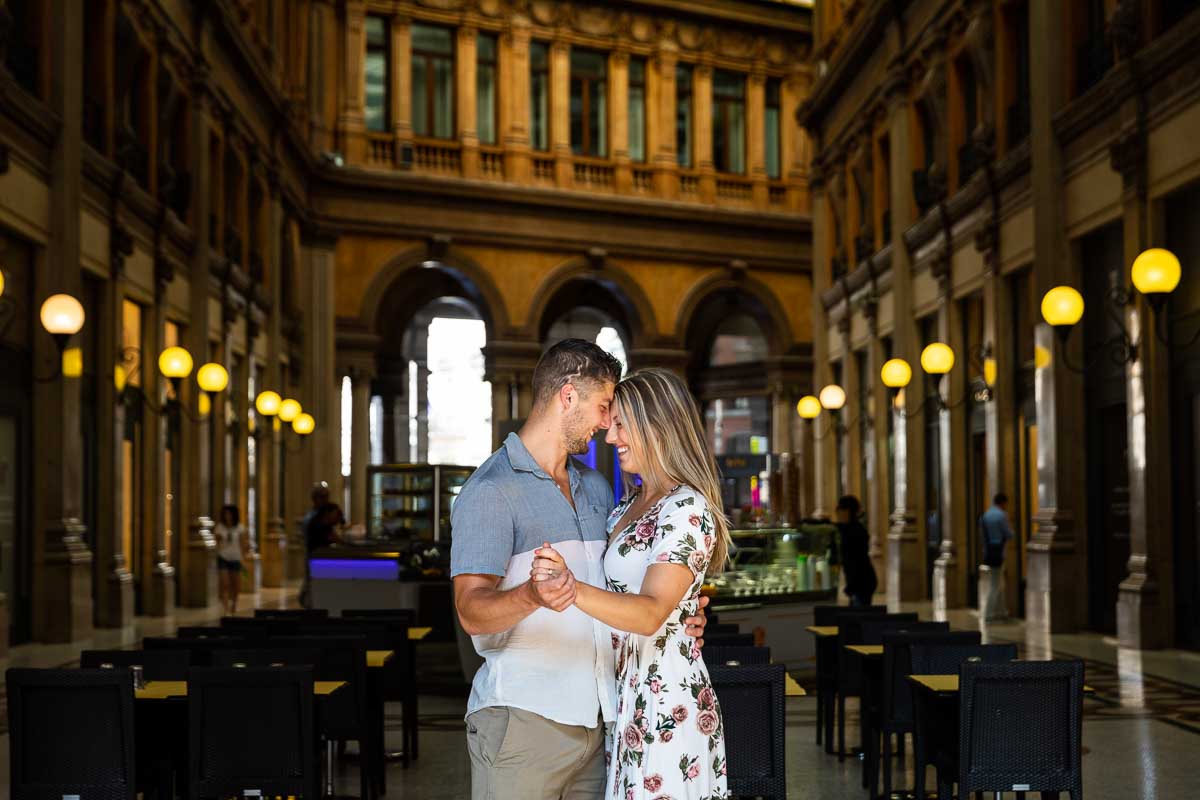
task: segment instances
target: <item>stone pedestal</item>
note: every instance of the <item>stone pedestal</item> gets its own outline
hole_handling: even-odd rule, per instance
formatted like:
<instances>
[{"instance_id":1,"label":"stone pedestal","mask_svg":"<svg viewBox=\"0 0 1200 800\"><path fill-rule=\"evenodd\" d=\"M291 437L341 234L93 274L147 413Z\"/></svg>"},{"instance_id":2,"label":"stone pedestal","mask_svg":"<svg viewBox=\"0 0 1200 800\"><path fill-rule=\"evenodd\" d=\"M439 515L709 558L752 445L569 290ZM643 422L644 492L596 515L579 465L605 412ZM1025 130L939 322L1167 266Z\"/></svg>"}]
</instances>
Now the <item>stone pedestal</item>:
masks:
<instances>
[{"instance_id":1,"label":"stone pedestal","mask_svg":"<svg viewBox=\"0 0 1200 800\"><path fill-rule=\"evenodd\" d=\"M107 585L105 591L97 593L97 605L95 609L95 625L101 628L122 628L133 624L134 592L133 577L125 567L122 558L122 563L109 570L103 578Z\"/></svg>"},{"instance_id":2,"label":"stone pedestal","mask_svg":"<svg viewBox=\"0 0 1200 800\"><path fill-rule=\"evenodd\" d=\"M288 553L288 545L282 519L274 518L269 521L266 536L261 546L262 568L262 586L275 588L284 587L286 579L286 568Z\"/></svg>"},{"instance_id":3,"label":"stone pedestal","mask_svg":"<svg viewBox=\"0 0 1200 800\"><path fill-rule=\"evenodd\" d=\"M212 532L213 525L212 520L206 517L200 517L190 522L187 549L182 565L182 573L179 577L179 603L180 607L203 608L216 601L219 595L216 562L216 545Z\"/></svg>"},{"instance_id":4,"label":"stone pedestal","mask_svg":"<svg viewBox=\"0 0 1200 800\"><path fill-rule=\"evenodd\" d=\"M171 565L160 560L152 566L151 572L142 582L142 616L160 617L170 615L175 607L176 588L175 583L175 570Z\"/></svg>"},{"instance_id":5,"label":"stone pedestal","mask_svg":"<svg viewBox=\"0 0 1200 800\"><path fill-rule=\"evenodd\" d=\"M1009 615L1004 582L1004 568L994 568L987 565L980 565L978 590L980 618L986 621L991 621L1005 619ZM994 605L989 602L993 591L997 592Z\"/></svg>"}]
</instances>

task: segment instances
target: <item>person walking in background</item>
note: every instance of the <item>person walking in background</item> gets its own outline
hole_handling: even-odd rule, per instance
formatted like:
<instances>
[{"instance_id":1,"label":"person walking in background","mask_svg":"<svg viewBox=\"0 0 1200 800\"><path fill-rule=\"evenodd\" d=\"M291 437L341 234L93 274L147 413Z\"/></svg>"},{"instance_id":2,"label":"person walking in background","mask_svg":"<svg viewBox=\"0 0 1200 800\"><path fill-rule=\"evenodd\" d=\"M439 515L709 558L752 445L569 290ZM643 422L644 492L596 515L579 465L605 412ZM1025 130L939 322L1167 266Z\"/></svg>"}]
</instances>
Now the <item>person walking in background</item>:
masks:
<instances>
[{"instance_id":1,"label":"person walking in background","mask_svg":"<svg viewBox=\"0 0 1200 800\"><path fill-rule=\"evenodd\" d=\"M310 491L311 507L300 522L300 530L302 538L306 546L306 554L304 566L304 578L299 597L299 601L302 607L308 607L308 600L310 577L308 555L310 551L308 544L310 537L310 528L320 516L323 508L329 504L329 486L324 480L314 483Z\"/></svg>"},{"instance_id":2,"label":"person walking in background","mask_svg":"<svg viewBox=\"0 0 1200 800\"><path fill-rule=\"evenodd\" d=\"M982 564L989 568L991 580L982 610L982 615L985 620L999 619L1008 616L1003 592L1004 578L1003 566L1007 541L1015 537L1008 519L1007 510L1008 498L1006 494L1001 492L996 494L993 499L993 505L980 516L979 529L983 553Z\"/></svg>"},{"instance_id":3,"label":"person walking in background","mask_svg":"<svg viewBox=\"0 0 1200 800\"><path fill-rule=\"evenodd\" d=\"M837 526L839 532L842 567L846 581L845 592L850 599L850 606L870 606L877 587L877 577L869 555L869 534L859 520L861 505L857 497L849 494L839 498L836 508Z\"/></svg>"},{"instance_id":4,"label":"person walking in background","mask_svg":"<svg viewBox=\"0 0 1200 800\"><path fill-rule=\"evenodd\" d=\"M229 504L222 507L214 532L217 542L217 554L219 585L219 594L223 615L232 616L236 614L240 577L243 566L243 560L248 549L248 542L245 529L240 525L240 514L236 505Z\"/></svg>"}]
</instances>

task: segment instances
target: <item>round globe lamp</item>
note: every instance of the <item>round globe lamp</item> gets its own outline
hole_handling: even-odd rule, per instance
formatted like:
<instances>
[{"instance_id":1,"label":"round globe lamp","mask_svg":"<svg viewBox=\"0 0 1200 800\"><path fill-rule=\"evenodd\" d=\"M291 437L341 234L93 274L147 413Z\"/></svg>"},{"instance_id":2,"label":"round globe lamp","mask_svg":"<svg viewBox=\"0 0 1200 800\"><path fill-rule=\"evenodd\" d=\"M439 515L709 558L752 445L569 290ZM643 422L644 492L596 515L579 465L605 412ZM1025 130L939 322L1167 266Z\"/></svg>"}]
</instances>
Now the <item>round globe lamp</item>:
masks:
<instances>
[{"instance_id":1,"label":"round globe lamp","mask_svg":"<svg viewBox=\"0 0 1200 800\"><path fill-rule=\"evenodd\" d=\"M211 412L211 407L212 401L209 393L203 391L197 398L199 417L204 418L208 417Z\"/></svg>"},{"instance_id":2,"label":"round globe lamp","mask_svg":"<svg viewBox=\"0 0 1200 800\"><path fill-rule=\"evenodd\" d=\"M881 382L890 389L897 390L904 388L911 381L912 371L908 362L900 358L894 358L885 362L881 369Z\"/></svg>"},{"instance_id":3,"label":"round globe lamp","mask_svg":"<svg viewBox=\"0 0 1200 800\"><path fill-rule=\"evenodd\" d=\"M46 331L51 334L61 352L65 347L67 339L82 328L85 318L85 312L80 302L74 297L68 294L60 293L48 297L43 303L40 310L40 320Z\"/></svg>"},{"instance_id":4,"label":"round globe lamp","mask_svg":"<svg viewBox=\"0 0 1200 800\"><path fill-rule=\"evenodd\" d=\"M279 413L282 400L279 394L270 390L266 390L258 394L255 402L255 406L259 414L269 417L273 417Z\"/></svg>"},{"instance_id":5,"label":"round globe lamp","mask_svg":"<svg viewBox=\"0 0 1200 800\"><path fill-rule=\"evenodd\" d=\"M940 342L934 342L925 347L921 354L920 361L923 370L928 374L941 375L948 373L953 367L955 360L954 351L947 345Z\"/></svg>"},{"instance_id":6,"label":"round globe lamp","mask_svg":"<svg viewBox=\"0 0 1200 800\"><path fill-rule=\"evenodd\" d=\"M831 384L823 387L818 396L819 401L822 407L831 411L838 411L844 406L846 399L845 391L838 384Z\"/></svg>"},{"instance_id":7,"label":"round globe lamp","mask_svg":"<svg viewBox=\"0 0 1200 800\"><path fill-rule=\"evenodd\" d=\"M307 413L300 412L292 422L293 431L297 434L302 436L306 436L312 433L315 428L315 422L313 416Z\"/></svg>"},{"instance_id":8,"label":"round globe lamp","mask_svg":"<svg viewBox=\"0 0 1200 800\"><path fill-rule=\"evenodd\" d=\"M806 395L799 400L797 404L797 412L800 417L807 420L812 420L819 416L822 408L820 401L817 397L810 395Z\"/></svg>"},{"instance_id":9,"label":"round globe lamp","mask_svg":"<svg viewBox=\"0 0 1200 800\"><path fill-rule=\"evenodd\" d=\"M222 365L210 361L199 368L197 372L197 382L201 390L208 394L220 393L228 386L228 373Z\"/></svg>"},{"instance_id":10,"label":"round globe lamp","mask_svg":"<svg viewBox=\"0 0 1200 800\"><path fill-rule=\"evenodd\" d=\"M1044 320L1059 331L1069 331L1071 327L1078 323L1084 313L1084 300L1078 291L1068 286L1059 286L1049 290L1044 296L1041 305L1041 310Z\"/></svg>"},{"instance_id":11,"label":"round globe lamp","mask_svg":"<svg viewBox=\"0 0 1200 800\"><path fill-rule=\"evenodd\" d=\"M1151 248L1140 254L1134 261L1131 271L1132 282L1137 290L1146 296L1155 312L1161 309L1170 293L1174 291L1181 279L1181 268L1179 260L1171 251L1161 248Z\"/></svg>"},{"instance_id":12,"label":"round globe lamp","mask_svg":"<svg viewBox=\"0 0 1200 800\"><path fill-rule=\"evenodd\" d=\"M160 355L158 362L160 371L163 376L176 381L186 378L191 372L193 367L193 359L186 349L178 346L167 347Z\"/></svg>"},{"instance_id":13,"label":"round globe lamp","mask_svg":"<svg viewBox=\"0 0 1200 800\"><path fill-rule=\"evenodd\" d=\"M278 413L279 419L286 423L292 423L302 412L302 407L299 402L288 397L281 402Z\"/></svg>"}]
</instances>

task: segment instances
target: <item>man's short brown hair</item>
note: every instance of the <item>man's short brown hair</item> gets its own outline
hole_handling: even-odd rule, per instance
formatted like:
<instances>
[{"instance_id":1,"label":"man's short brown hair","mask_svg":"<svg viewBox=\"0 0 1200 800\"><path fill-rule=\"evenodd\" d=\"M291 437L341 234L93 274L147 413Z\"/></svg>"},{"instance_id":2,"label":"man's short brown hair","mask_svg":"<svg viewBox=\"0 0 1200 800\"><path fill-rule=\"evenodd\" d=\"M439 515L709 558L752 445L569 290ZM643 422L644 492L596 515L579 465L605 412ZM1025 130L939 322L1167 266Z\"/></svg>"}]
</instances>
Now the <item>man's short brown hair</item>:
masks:
<instances>
[{"instance_id":1,"label":"man's short brown hair","mask_svg":"<svg viewBox=\"0 0 1200 800\"><path fill-rule=\"evenodd\" d=\"M568 383L579 386L583 392L591 388L588 384L616 383L620 380L622 369L621 363L613 356L595 344L581 339L565 339L558 342L543 354L536 366L533 375L534 403L545 402Z\"/></svg>"}]
</instances>

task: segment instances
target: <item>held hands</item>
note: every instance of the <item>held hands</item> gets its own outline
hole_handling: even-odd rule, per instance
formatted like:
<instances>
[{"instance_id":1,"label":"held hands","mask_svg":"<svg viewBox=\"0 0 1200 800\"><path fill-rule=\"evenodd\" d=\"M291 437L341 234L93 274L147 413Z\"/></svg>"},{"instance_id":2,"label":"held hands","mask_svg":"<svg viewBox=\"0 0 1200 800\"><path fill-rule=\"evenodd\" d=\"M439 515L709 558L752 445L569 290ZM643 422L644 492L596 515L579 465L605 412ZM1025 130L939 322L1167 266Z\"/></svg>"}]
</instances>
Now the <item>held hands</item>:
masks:
<instances>
[{"instance_id":1,"label":"held hands","mask_svg":"<svg viewBox=\"0 0 1200 800\"><path fill-rule=\"evenodd\" d=\"M534 552L535 557L531 569L529 585L535 601L541 606L560 612L574 604L576 597L576 582L573 573L568 569L562 556L547 543L543 543L543 547Z\"/></svg>"}]
</instances>

